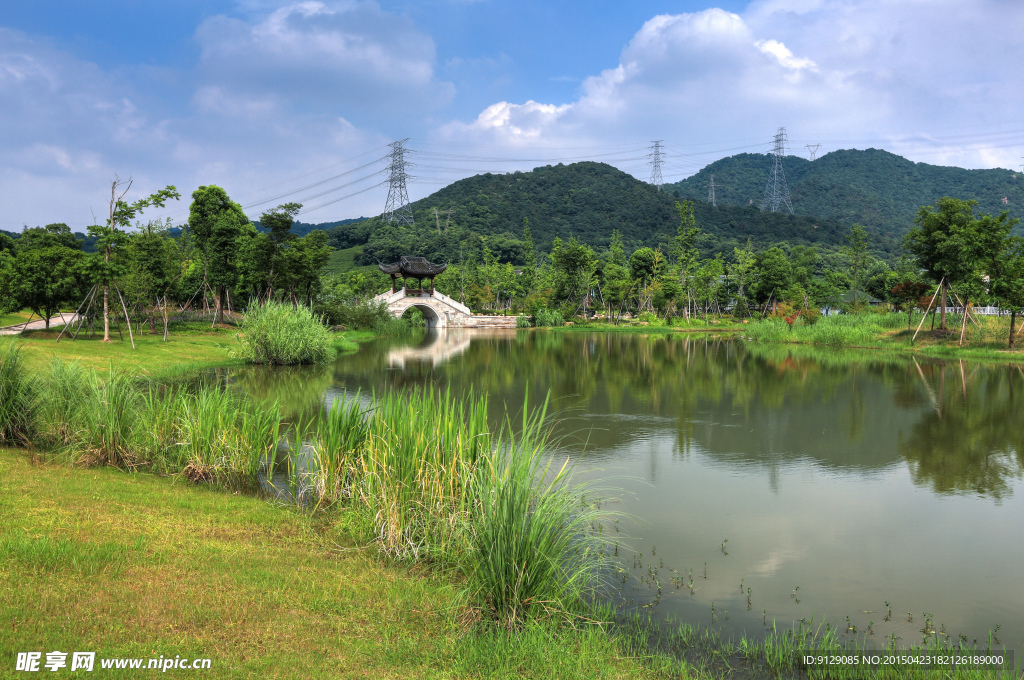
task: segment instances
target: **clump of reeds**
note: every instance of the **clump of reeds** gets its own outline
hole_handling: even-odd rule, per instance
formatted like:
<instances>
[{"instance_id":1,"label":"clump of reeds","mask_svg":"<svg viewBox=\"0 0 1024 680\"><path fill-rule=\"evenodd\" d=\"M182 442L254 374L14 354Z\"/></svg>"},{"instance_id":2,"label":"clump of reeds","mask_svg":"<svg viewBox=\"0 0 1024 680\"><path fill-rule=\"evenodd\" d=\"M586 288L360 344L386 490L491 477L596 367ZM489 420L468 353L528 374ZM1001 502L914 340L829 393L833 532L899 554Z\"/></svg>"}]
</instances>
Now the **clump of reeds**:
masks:
<instances>
[{"instance_id":1,"label":"clump of reeds","mask_svg":"<svg viewBox=\"0 0 1024 680\"><path fill-rule=\"evenodd\" d=\"M555 468L548 456L549 441L544 426L547 404L533 414L524 409L522 428L513 438L507 421L500 446L478 470L474 480L471 550L464 568L470 594L486 616L507 627L517 626L528 620L551 615L573 617L581 611L587 595L595 591L604 553L591 529L606 518L607 512L581 504L582 489L569 485L567 463Z\"/></svg>"},{"instance_id":2,"label":"clump of reeds","mask_svg":"<svg viewBox=\"0 0 1024 680\"><path fill-rule=\"evenodd\" d=\"M304 487L314 492L318 503L340 503L371 516L375 542L382 553L401 559L424 559L454 565L466 576L466 595L476 616L509 627L537 618L576 615L595 586L603 557L591 530L604 513L581 503L581 490L569 484L568 466L554 467L549 463L550 445L545 427L546 405L532 413L524 403L522 424L516 432L509 420L496 432L488 425L486 396L461 395L428 387L407 393L385 392L361 407L358 399L337 400L309 436L311 452L302 456L308 479Z\"/></svg>"},{"instance_id":3,"label":"clump of reeds","mask_svg":"<svg viewBox=\"0 0 1024 680\"><path fill-rule=\"evenodd\" d=\"M234 488L254 488L273 463L279 438L281 415L277 404L243 398L218 385L174 383L161 385L112 368L103 374L81 368L77 363L53 362L40 405L36 440L41 446L64 453L75 463L111 465L128 469L143 467L162 474L181 474L195 481L213 481Z\"/></svg>"},{"instance_id":4,"label":"clump of reeds","mask_svg":"<svg viewBox=\"0 0 1024 680\"><path fill-rule=\"evenodd\" d=\"M405 558L436 557L448 550L451 540L458 540L459 526L468 514L468 491L477 462L492 451L492 435L487 423L487 397L455 396L449 391L429 387L404 393L386 392L372 399L372 408L362 409L351 402L337 400L312 435L311 473L319 502L334 502L352 497L373 515L378 546L385 554Z\"/></svg>"},{"instance_id":5,"label":"clump of reeds","mask_svg":"<svg viewBox=\"0 0 1024 680\"><path fill-rule=\"evenodd\" d=\"M489 422L486 395L458 394L428 386L404 392L388 391L365 401L358 395L335 401L316 421L292 424L288 479L299 502L355 510L359 527L370 525L380 553L400 560L422 560L461 569L474 615L511 628L531 619L576 615L595 582L604 552L596 549L592 532L599 512L582 504L579 490L569 485L566 466L552 466L545 422L547 404L532 413L524 403L522 425L516 429L508 419L496 431ZM53 363L41 403L26 412L26 397L8 410L36 428L5 429L67 455L73 462L145 469L231 488L253 489L272 477L283 427L279 405L238 395L219 384L156 383L113 369L101 375L72 363ZM5 355L4 387L16 384L17 357L9 364Z\"/></svg>"},{"instance_id":6,"label":"clump of reeds","mask_svg":"<svg viewBox=\"0 0 1024 680\"><path fill-rule=\"evenodd\" d=\"M247 311L239 334L240 348L237 354L250 363L261 364L287 365L325 363L334 356L333 342L327 328L311 310L303 305L295 306L271 300L261 305L255 305Z\"/></svg>"},{"instance_id":7,"label":"clump of reeds","mask_svg":"<svg viewBox=\"0 0 1024 680\"><path fill-rule=\"evenodd\" d=\"M37 381L26 372L20 354L20 347L14 343L9 343L0 353L0 443L19 445L27 445L31 443L35 433L39 408L39 389Z\"/></svg>"}]
</instances>

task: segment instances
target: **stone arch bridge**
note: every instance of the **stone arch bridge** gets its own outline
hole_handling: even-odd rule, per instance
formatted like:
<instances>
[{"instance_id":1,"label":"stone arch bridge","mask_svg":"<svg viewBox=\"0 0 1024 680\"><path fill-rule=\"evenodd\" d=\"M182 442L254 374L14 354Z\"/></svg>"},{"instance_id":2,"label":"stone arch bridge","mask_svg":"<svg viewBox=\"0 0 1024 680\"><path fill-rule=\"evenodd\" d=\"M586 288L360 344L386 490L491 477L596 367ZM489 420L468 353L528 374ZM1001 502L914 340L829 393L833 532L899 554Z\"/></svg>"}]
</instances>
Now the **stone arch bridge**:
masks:
<instances>
[{"instance_id":1,"label":"stone arch bridge","mask_svg":"<svg viewBox=\"0 0 1024 680\"><path fill-rule=\"evenodd\" d=\"M516 316L496 316L474 315L467 306L437 291L403 289L390 290L375 297L373 301L385 303L393 316L400 318L411 306L419 309L425 317L428 328L516 328Z\"/></svg>"}]
</instances>

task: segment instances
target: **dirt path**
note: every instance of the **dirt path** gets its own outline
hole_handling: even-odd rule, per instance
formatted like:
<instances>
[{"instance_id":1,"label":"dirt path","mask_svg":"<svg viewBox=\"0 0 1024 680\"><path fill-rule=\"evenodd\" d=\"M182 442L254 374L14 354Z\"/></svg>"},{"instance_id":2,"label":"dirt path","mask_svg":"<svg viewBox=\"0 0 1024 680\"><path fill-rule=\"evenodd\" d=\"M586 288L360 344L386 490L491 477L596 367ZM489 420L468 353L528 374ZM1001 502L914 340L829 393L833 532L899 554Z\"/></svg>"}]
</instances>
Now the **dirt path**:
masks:
<instances>
[{"instance_id":1,"label":"dirt path","mask_svg":"<svg viewBox=\"0 0 1024 680\"><path fill-rule=\"evenodd\" d=\"M36 319L28 322L4 327L0 327L0 335L16 335L25 330L36 330L43 329L47 326L44 319ZM55 316L50 318L50 326L61 325L75 321L77 317L75 313L69 313L62 316Z\"/></svg>"}]
</instances>

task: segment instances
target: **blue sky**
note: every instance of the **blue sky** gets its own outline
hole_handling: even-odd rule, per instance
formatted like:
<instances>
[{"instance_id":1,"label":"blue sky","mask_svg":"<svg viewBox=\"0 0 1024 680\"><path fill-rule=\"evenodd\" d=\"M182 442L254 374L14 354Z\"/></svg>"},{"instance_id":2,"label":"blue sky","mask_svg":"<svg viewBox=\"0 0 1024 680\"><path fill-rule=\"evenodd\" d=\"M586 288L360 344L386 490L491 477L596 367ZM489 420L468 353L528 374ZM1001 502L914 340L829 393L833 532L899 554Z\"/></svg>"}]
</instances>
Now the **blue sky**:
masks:
<instances>
[{"instance_id":1,"label":"blue sky","mask_svg":"<svg viewBox=\"0 0 1024 680\"><path fill-rule=\"evenodd\" d=\"M573 159L605 160L645 180L649 175L645 149L654 138L666 141L665 180L679 180L717 158L743 151L765 151L778 126L787 126L791 153L807 156L806 144L822 144L819 154L841 148L885 148L917 161L977 168L1019 167L1024 153L1024 76L1019 57L1024 26L1024 4L1016 0L766 0L716 2L571 2L520 0L349 1L75 2L36 0L0 5L0 228L10 230L61 220L78 230L104 214L112 178L133 178L138 196L174 183L186 198L159 215L181 222L187 214L187 196L200 184L220 184L255 218L279 196L308 206L301 219L315 222L380 213L386 194L380 162L390 141L407 137L416 164L408 191L415 200L460 177L483 171L502 172Z\"/></svg>"}]
</instances>

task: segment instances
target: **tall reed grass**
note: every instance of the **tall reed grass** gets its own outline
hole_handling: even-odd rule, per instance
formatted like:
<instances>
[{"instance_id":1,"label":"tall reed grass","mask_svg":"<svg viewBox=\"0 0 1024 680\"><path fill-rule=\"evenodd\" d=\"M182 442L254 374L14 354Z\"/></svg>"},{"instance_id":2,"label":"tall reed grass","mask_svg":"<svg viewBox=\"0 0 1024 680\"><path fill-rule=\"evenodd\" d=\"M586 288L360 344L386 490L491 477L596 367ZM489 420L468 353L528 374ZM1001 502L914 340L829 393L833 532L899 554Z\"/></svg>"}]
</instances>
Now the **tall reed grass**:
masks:
<instances>
[{"instance_id":1,"label":"tall reed grass","mask_svg":"<svg viewBox=\"0 0 1024 680\"><path fill-rule=\"evenodd\" d=\"M26 372L20 354L20 347L14 343L9 343L0 355L0 443L23 445L29 444L33 438L39 406L39 389L37 381Z\"/></svg>"},{"instance_id":2,"label":"tall reed grass","mask_svg":"<svg viewBox=\"0 0 1024 680\"><path fill-rule=\"evenodd\" d=\"M744 335L751 340L766 342L800 342L837 347L844 346L874 346L879 344L879 336L884 333L905 328L905 317L899 314L884 314L866 313L864 314L842 314L823 317L813 324L805 324L799 321L791 327L782 318L770 318L754 322L744 329Z\"/></svg>"},{"instance_id":3,"label":"tall reed grass","mask_svg":"<svg viewBox=\"0 0 1024 680\"><path fill-rule=\"evenodd\" d=\"M11 401L8 430L29 443L59 453L75 464L102 464L183 476L192 481L253 491L275 478L280 445L288 438L291 450L285 457L285 477L305 507L334 508L354 517L381 554L404 561L423 561L462 573L471 611L506 628L553 615L576 616L595 585L602 558L591 529L602 514L581 504L580 490L570 484L567 466L550 465L552 450L546 423L547 404L532 412L524 403L522 423L516 428L508 417L497 429L488 420L488 397L429 387L380 393L366 399L358 394L334 401L327 411L309 422L284 424L278 404L244 397L221 384L163 383L137 379L115 368L101 374L73 363L53 362L35 397ZM6 355L0 386L7 396L25 379ZM24 553L35 547L11 547Z\"/></svg>"},{"instance_id":4,"label":"tall reed grass","mask_svg":"<svg viewBox=\"0 0 1024 680\"><path fill-rule=\"evenodd\" d=\"M585 609L587 597L596 593L605 559L600 540L591 529L605 520L608 512L582 504L583 488L570 485L568 463L556 468L548 456L549 442L545 421L547 407L546 403L532 414L524 405L522 426L514 438L508 419L495 455L488 457L475 476L473 494L476 506L472 516L472 549L463 569L472 601L490 618L507 627L516 626L527 620L551 616L572 618Z\"/></svg>"},{"instance_id":5,"label":"tall reed grass","mask_svg":"<svg viewBox=\"0 0 1024 680\"><path fill-rule=\"evenodd\" d=\"M281 365L324 363L334 356L333 343L328 330L318 317L308 308L300 305L296 306L272 300L260 305L254 306L247 310L239 335L240 347L238 354L249 363Z\"/></svg>"}]
</instances>

